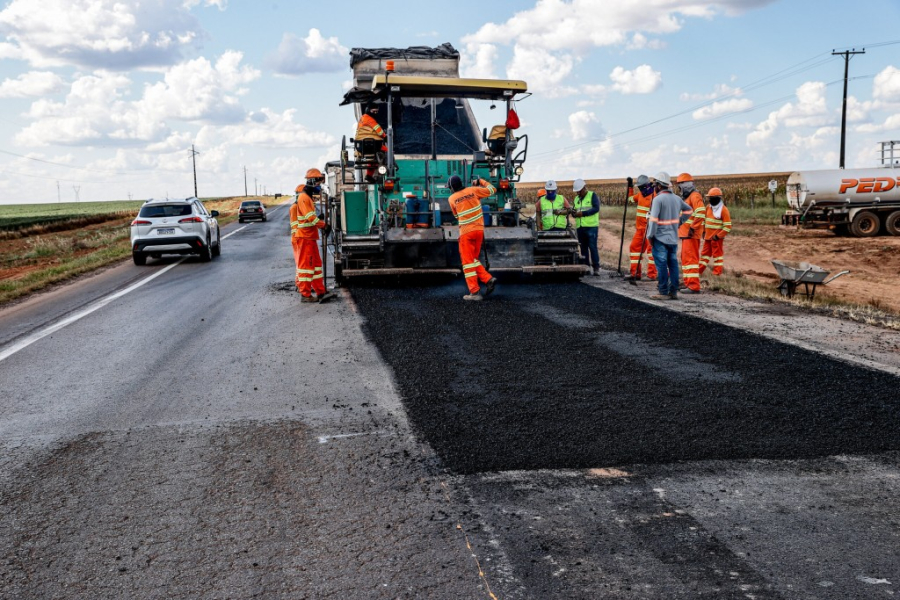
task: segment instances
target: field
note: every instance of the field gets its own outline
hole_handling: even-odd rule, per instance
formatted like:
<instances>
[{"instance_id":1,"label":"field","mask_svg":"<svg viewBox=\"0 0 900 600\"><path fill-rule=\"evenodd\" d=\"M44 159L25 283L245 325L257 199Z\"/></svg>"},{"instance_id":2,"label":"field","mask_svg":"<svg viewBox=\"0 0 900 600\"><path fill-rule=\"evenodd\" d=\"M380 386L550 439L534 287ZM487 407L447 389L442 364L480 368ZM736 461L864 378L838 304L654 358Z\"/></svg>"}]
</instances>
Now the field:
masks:
<instances>
[{"instance_id":1,"label":"field","mask_svg":"<svg viewBox=\"0 0 900 600\"><path fill-rule=\"evenodd\" d=\"M775 197L785 197L785 185L790 172L772 172L766 173L731 175L697 176L694 181L696 186L704 195L710 187L719 187L723 190L725 203L730 206L748 206L771 205L771 194L768 189L768 181L775 179L779 184ZM626 191L626 179L592 179L586 181L588 189L598 194L605 205L621 206L625 199ZM536 197L537 190L543 187L542 181L517 184L519 198L526 202L533 203ZM568 198L572 197L572 180L561 180L557 182L562 194ZM677 174L672 173L673 180Z\"/></svg>"},{"instance_id":2,"label":"field","mask_svg":"<svg viewBox=\"0 0 900 600\"><path fill-rule=\"evenodd\" d=\"M10 301L72 277L95 270L130 257L129 226L142 203L125 201L0 206L0 303ZM205 200L204 204L211 210L218 210L220 227L237 219L237 210L244 197ZM271 199L259 198L267 202Z\"/></svg>"}]
</instances>

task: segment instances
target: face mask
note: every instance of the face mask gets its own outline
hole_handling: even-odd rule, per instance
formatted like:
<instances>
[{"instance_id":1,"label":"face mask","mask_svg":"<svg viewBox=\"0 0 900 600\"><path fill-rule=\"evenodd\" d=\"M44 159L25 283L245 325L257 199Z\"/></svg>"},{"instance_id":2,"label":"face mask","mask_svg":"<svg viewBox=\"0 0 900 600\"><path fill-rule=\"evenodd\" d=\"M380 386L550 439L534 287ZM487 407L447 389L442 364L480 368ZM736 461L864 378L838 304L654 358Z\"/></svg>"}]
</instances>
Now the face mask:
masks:
<instances>
[{"instance_id":1,"label":"face mask","mask_svg":"<svg viewBox=\"0 0 900 600\"><path fill-rule=\"evenodd\" d=\"M554 200L557 194L555 191L548 191L546 195L546 198L551 201Z\"/></svg>"},{"instance_id":2,"label":"face mask","mask_svg":"<svg viewBox=\"0 0 900 600\"><path fill-rule=\"evenodd\" d=\"M684 182L679 185L682 195L686 196L692 193L695 189L694 182Z\"/></svg>"},{"instance_id":3,"label":"face mask","mask_svg":"<svg viewBox=\"0 0 900 600\"><path fill-rule=\"evenodd\" d=\"M721 203L722 199L721 197L710 197L710 204L716 206Z\"/></svg>"},{"instance_id":4,"label":"face mask","mask_svg":"<svg viewBox=\"0 0 900 600\"><path fill-rule=\"evenodd\" d=\"M317 194L321 193L321 185L316 185L314 186L307 186L308 189L314 193Z\"/></svg>"},{"instance_id":5,"label":"face mask","mask_svg":"<svg viewBox=\"0 0 900 600\"><path fill-rule=\"evenodd\" d=\"M639 191L640 191L642 195L646 196L650 195L653 191L653 185L651 184L646 184L642 186L639 186Z\"/></svg>"}]
</instances>

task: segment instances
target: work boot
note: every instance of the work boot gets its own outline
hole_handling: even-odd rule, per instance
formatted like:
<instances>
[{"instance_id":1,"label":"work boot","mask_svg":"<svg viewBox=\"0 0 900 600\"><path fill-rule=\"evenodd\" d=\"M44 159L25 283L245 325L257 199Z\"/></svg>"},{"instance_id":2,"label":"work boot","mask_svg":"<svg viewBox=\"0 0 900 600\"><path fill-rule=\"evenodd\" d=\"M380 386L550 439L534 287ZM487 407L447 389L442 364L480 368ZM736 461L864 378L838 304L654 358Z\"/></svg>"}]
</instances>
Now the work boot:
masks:
<instances>
[{"instance_id":1,"label":"work boot","mask_svg":"<svg viewBox=\"0 0 900 600\"><path fill-rule=\"evenodd\" d=\"M649 296L650 299L661 300L667 300L676 299L674 295L658 294L654 294Z\"/></svg>"},{"instance_id":2,"label":"work boot","mask_svg":"<svg viewBox=\"0 0 900 600\"><path fill-rule=\"evenodd\" d=\"M494 290L496 285L496 277L491 277L487 283L486 281L484 295L486 296L491 294Z\"/></svg>"},{"instance_id":3,"label":"work boot","mask_svg":"<svg viewBox=\"0 0 900 600\"><path fill-rule=\"evenodd\" d=\"M483 300L483 296L479 293L475 293L473 294L467 294L463 296L463 299L469 301L479 301Z\"/></svg>"},{"instance_id":4,"label":"work boot","mask_svg":"<svg viewBox=\"0 0 900 600\"><path fill-rule=\"evenodd\" d=\"M691 288L685 288L681 290L681 292L687 294L699 294L702 292L699 290L695 290Z\"/></svg>"},{"instance_id":5,"label":"work boot","mask_svg":"<svg viewBox=\"0 0 900 600\"><path fill-rule=\"evenodd\" d=\"M595 276L600 276L600 269L598 268L594 268L593 271L592 275Z\"/></svg>"},{"instance_id":6,"label":"work boot","mask_svg":"<svg viewBox=\"0 0 900 600\"><path fill-rule=\"evenodd\" d=\"M675 294L674 292L669 294L669 299L672 300L678 300L678 296L676 292Z\"/></svg>"},{"instance_id":7,"label":"work boot","mask_svg":"<svg viewBox=\"0 0 900 600\"><path fill-rule=\"evenodd\" d=\"M301 302L306 303L310 303L317 302L316 298L312 296L302 296L301 298Z\"/></svg>"},{"instance_id":8,"label":"work boot","mask_svg":"<svg viewBox=\"0 0 900 600\"><path fill-rule=\"evenodd\" d=\"M630 282L634 282L641 281L641 277L639 276L632 275L628 275L624 277L624 280Z\"/></svg>"},{"instance_id":9,"label":"work boot","mask_svg":"<svg viewBox=\"0 0 900 600\"><path fill-rule=\"evenodd\" d=\"M331 292L325 292L327 293L321 295L317 297L317 301L321 303L335 297L335 293Z\"/></svg>"}]
</instances>

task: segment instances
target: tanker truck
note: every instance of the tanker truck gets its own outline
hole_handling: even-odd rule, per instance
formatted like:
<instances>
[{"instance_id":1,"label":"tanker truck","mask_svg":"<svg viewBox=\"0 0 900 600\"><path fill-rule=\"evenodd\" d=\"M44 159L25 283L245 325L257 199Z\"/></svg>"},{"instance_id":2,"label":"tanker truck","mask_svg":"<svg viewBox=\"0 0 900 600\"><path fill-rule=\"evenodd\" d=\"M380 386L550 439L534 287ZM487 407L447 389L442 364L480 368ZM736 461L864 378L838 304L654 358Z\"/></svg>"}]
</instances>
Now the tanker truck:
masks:
<instances>
[{"instance_id":1,"label":"tanker truck","mask_svg":"<svg viewBox=\"0 0 900 600\"><path fill-rule=\"evenodd\" d=\"M850 235L856 237L872 237L883 231L891 235L900 235L900 168L868 168L867 169L825 170L794 172L789 176L786 186L789 209L782 218L782 225L796 225L803 228L828 228L840 235Z\"/></svg>"}]
</instances>

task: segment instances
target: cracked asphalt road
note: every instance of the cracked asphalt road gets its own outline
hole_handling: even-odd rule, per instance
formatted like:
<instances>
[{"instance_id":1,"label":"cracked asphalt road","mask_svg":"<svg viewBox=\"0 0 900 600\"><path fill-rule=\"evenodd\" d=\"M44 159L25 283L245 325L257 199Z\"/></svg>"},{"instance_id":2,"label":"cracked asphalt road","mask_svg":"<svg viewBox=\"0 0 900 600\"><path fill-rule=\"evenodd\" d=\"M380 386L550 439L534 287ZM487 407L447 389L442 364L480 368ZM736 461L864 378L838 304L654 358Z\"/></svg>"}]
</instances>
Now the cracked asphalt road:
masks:
<instances>
[{"instance_id":1,"label":"cracked asphalt road","mask_svg":"<svg viewBox=\"0 0 900 600\"><path fill-rule=\"evenodd\" d=\"M222 257L207 265L190 259L137 290L0 362L0 598L282 598L587 599L760 598L797 599L890 598L900 584L900 487L897 378L692 317L677 315L584 285L502 286L491 300L475 307L461 302L462 284L395 290L359 286L329 305L301 305L290 289L293 267L280 208L270 223L254 223L225 240ZM78 289L69 300L59 291L0 312L0 340L7 344L51 321L135 280L137 267L126 265ZM648 378L647 361L665 366ZM173 261L161 261L142 270L150 273Z\"/></svg>"}]
</instances>

